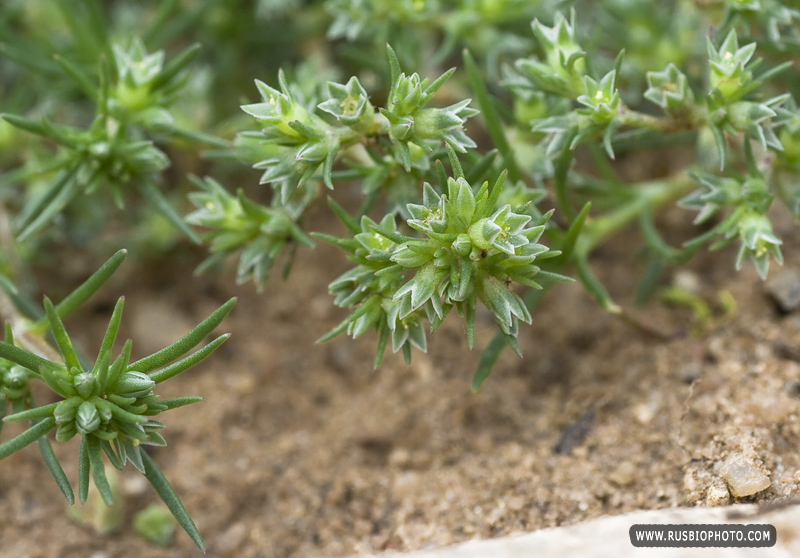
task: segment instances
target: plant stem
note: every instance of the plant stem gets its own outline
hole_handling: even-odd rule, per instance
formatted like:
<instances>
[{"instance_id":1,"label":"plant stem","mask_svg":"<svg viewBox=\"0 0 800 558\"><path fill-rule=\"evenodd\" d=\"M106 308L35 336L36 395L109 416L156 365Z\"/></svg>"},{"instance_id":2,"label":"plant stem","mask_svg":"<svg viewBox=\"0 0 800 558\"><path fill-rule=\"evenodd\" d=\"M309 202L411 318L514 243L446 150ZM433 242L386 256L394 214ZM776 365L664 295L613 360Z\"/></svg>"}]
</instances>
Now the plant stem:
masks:
<instances>
[{"instance_id":1,"label":"plant stem","mask_svg":"<svg viewBox=\"0 0 800 558\"><path fill-rule=\"evenodd\" d=\"M644 182L632 188L633 197L616 209L594 220L588 220L576 242L574 253L576 258L586 258L591 252L596 247L638 218L642 210L648 208L653 210L675 201L687 193L693 188L694 184L687 172L682 172L669 178Z\"/></svg>"}]
</instances>

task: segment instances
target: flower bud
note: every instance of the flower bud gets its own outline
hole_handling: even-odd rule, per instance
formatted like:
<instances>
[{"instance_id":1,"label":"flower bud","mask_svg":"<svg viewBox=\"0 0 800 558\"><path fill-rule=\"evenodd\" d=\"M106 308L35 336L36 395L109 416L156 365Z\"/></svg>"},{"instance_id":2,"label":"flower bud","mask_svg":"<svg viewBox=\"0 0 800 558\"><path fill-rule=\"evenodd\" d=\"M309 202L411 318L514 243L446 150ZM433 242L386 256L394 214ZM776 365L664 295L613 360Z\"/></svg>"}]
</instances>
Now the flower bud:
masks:
<instances>
[{"instance_id":1,"label":"flower bud","mask_svg":"<svg viewBox=\"0 0 800 558\"><path fill-rule=\"evenodd\" d=\"M75 419L75 425L78 432L83 435L91 433L99 428L101 422L100 417L94 404L88 401L84 401L78 408Z\"/></svg>"},{"instance_id":2,"label":"flower bud","mask_svg":"<svg viewBox=\"0 0 800 558\"><path fill-rule=\"evenodd\" d=\"M501 227L487 218L483 218L473 224L468 231L468 235L473 245L482 250L488 250L501 231Z\"/></svg>"},{"instance_id":3,"label":"flower bud","mask_svg":"<svg viewBox=\"0 0 800 558\"><path fill-rule=\"evenodd\" d=\"M2 374L2 383L6 396L10 399L17 399L23 397L28 390L29 380L28 372L20 366L15 365Z\"/></svg>"},{"instance_id":4,"label":"flower bud","mask_svg":"<svg viewBox=\"0 0 800 558\"><path fill-rule=\"evenodd\" d=\"M130 371L124 373L121 377L118 386L118 393L125 397L139 397L147 395L155 386L155 382L146 374L136 371Z\"/></svg>"},{"instance_id":5,"label":"flower bud","mask_svg":"<svg viewBox=\"0 0 800 558\"><path fill-rule=\"evenodd\" d=\"M96 381L94 376L88 372L82 372L73 377L73 384L80 396L84 398L90 397L96 386Z\"/></svg>"},{"instance_id":6,"label":"flower bud","mask_svg":"<svg viewBox=\"0 0 800 558\"><path fill-rule=\"evenodd\" d=\"M392 255L390 260L406 268L412 268L419 267L430 261L434 257L433 253L434 251L432 247L423 242L410 242L397 249Z\"/></svg>"},{"instance_id":7,"label":"flower bud","mask_svg":"<svg viewBox=\"0 0 800 558\"><path fill-rule=\"evenodd\" d=\"M56 407L54 411L54 417L58 425L62 425L67 423L71 423L74 419L78 408L84 401L81 397L75 396L60 402Z\"/></svg>"},{"instance_id":8,"label":"flower bud","mask_svg":"<svg viewBox=\"0 0 800 558\"><path fill-rule=\"evenodd\" d=\"M775 112L764 104L746 101L741 101L733 104L728 108L727 115L728 120L733 127L737 130L746 132L751 130L764 121L775 116Z\"/></svg>"},{"instance_id":9,"label":"flower bud","mask_svg":"<svg viewBox=\"0 0 800 558\"><path fill-rule=\"evenodd\" d=\"M452 248L455 253L460 256L464 257L470 254L473 247L469 235L465 233L461 233L452 244Z\"/></svg>"},{"instance_id":10,"label":"flower bud","mask_svg":"<svg viewBox=\"0 0 800 558\"><path fill-rule=\"evenodd\" d=\"M77 433L77 429L75 423L71 421L59 425L56 432L55 438L57 442L65 442L69 440L74 437Z\"/></svg>"}]
</instances>

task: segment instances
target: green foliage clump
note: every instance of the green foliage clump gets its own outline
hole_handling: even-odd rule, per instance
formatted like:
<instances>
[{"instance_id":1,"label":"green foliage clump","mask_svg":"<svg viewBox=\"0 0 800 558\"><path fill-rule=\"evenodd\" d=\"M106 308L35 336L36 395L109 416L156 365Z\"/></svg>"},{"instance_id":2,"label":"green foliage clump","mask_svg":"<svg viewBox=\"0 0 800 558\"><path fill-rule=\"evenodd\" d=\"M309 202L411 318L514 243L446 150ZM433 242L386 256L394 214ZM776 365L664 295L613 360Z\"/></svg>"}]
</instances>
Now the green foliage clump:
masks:
<instances>
[{"instance_id":1,"label":"green foliage clump","mask_svg":"<svg viewBox=\"0 0 800 558\"><path fill-rule=\"evenodd\" d=\"M150 357L130 363L130 343L113 352L123 302L118 303L94 363L73 346L62 321L97 285L42 309L29 301L36 289L28 268L52 249L70 255L74 249L130 242L139 250L183 250L185 239L209 247L199 272L234 263L237 283L253 282L268 297L270 270L281 260L286 278L296 250L314 248L313 237L343 250L352 267L328 285L334 304L349 314L319 341L375 333L377 368L389 346L410 361L412 346L426 352L429 334L441 326L453 308L464 319L467 347L475 346L475 320L486 311L499 330L484 349L471 385L478 390L506 345L520 354L526 346L523 324L542 319L535 307L553 283L575 277L603 308L630 319L629 301L616 301L592 272L594 252L624 231L640 241L639 259L647 266L632 302L644 301L667 272L708 250L738 243L730 267L750 265L765 279L773 262L783 263L783 242L773 221L775 205L800 217L800 81L793 63L800 54L800 9L787 0L693 0L455 1L340 0L146 3L55 0L43 3L9 0L0 9L0 283L6 342L0 344L0 411L32 426L0 447L1 458L35 441L68 500L72 494L45 435L54 429L57 442L81 436L79 491L83 499L90 476L106 498L102 454L115 468L130 462L150 480L185 530L202 546L196 528L142 446L163 444L158 414L196 398L160 401L153 388L210 353L223 338L185 357L230 309L230 301L183 340ZM324 194L344 227L340 235L322 234L308 216ZM687 210L686 226L675 232L660 229L658 215L675 205ZM58 401L37 407L29 389L33 381L44 381ZM639 168L633 180L628 172L647 150L664 155L658 169ZM97 276L107 279L118 255Z\"/></svg>"}]
</instances>

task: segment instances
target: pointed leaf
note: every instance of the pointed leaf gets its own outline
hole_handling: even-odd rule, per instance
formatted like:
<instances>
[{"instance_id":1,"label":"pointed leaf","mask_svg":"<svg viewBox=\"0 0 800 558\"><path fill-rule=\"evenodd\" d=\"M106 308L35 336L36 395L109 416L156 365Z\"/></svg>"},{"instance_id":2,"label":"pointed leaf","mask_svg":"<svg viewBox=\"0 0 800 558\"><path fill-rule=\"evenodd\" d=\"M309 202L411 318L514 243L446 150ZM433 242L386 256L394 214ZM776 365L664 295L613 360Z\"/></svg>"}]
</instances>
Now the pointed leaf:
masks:
<instances>
[{"instance_id":1,"label":"pointed leaf","mask_svg":"<svg viewBox=\"0 0 800 558\"><path fill-rule=\"evenodd\" d=\"M129 371L133 370L145 373L149 373L181 357L198 344L219 325L236 304L237 298L232 298L225 303L186 335L171 345L149 356L128 365L125 370Z\"/></svg>"},{"instance_id":2,"label":"pointed leaf","mask_svg":"<svg viewBox=\"0 0 800 558\"><path fill-rule=\"evenodd\" d=\"M0 460L4 459L14 453L32 443L51 430L56 426L55 420L52 416L35 424L25 431L8 441L0 445Z\"/></svg>"},{"instance_id":3,"label":"pointed leaf","mask_svg":"<svg viewBox=\"0 0 800 558\"><path fill-rule=\"evenodd\" d=\"M106 476L101 451L99 439L91 435L87 435L82 438L86 441L86 452L95 484L104 502L110 506L114 503L112 492Z\"/></svg>"},{"instance_id":4,"label":"pointed leaf","mask_svg":"<svg viewBox=\"0 0 800 558\"><path fill-rule=\"evenodd\" d=\"M69 481L64 471L53 450L50 442L45 435L37 440L40 452L45 463L59 488L62 492L70 505L74 504L74 493Z\"/></svg>"},{"instance_id":5,"label":"pointed leaf","mask_svg":"<svg viewBox=\"0 0 800 558\"><path fill-rule=\"evenodd\" d=\"M158 371L149 373L150 378L156 383L160 383L169 379L192 367L203 360L208 356L230 337L230 334L225 334L220 336L206 346L192 354Z\"/></svg>"},{"instance_id":6,"label":"pointed leaf","mask_svg":"<svg viewBox=\"0 0 800 558\"><path fill-rule=\"evenodd\" d=\"M82 437L79 453L78 470L79 484L78 482L79 500L81 503L85 503L88 497L89 482L90 474L90 464L88 452L88 447L87 436Z\"/></svg>"},{"instance_id":7,"label":"pointed leaf","mask_svg":"<svg viewBox=\"0 0 800 558\"><path fill-rule=\"evenodd\" d=\"M205 551L205 546L195 524L184 507L178 496L161 471L149 455L145 452L140 452L143 464L145 470L144 475L167 506L171 513L197 546L201 550Z\"/></svg>"},{"instance_id":8,"label":"pointed leaf","mask_svg":"<svg viewBox=\"0 0 800 558\"><path fill-rule=\"evenodd\" d=\"M110 258L93 274L77 288L60 302L55 308L59 317L64 318L70 314L78 308L96 292L111 276L119 267L125 259L127 255L127 250L121 249Z\"/></svg>"},{"instance_id":9,"label":"pointed leaf","mask_svg":"<svg viewBox=\"0 0 800 558\"><path fill-rule=\"evenodd\" d=\"M187 236L190 240L196 244L202 244L202 241L186 222L183 218L164 196L150 179L142 178L136 182L139 190L149 203L153 205L166 219Z\"/></svg>"},{"instance_id":10,"label":"pointed leaf","mask_svg":"<svg viewBox=\"0 0 800 558\"><path fill-rule=\"evenodd\" d=\"M62 321L49 298L45 297L44 303L47 319L59 350L64 358L65 364L70 371L74 368L82 369L81 365L70 338L67 333Z\"/></svg>"}]
</instances>

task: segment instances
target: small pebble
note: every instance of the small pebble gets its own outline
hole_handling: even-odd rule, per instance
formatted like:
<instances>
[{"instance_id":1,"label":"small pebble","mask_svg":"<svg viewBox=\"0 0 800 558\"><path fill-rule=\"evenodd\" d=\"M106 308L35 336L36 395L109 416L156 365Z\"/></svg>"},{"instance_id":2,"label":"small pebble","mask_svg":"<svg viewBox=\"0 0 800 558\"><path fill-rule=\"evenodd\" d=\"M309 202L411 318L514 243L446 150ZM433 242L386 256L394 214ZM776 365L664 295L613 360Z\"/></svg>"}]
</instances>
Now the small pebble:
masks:
<instances>
[{"instance_id":1,"label":"small pebble","mask_svg":"<svg viewBox=\"0 0 800 558\"><path fill-rule=\"evenodd\" d=\"M800 308L800 272L792 269L786 269L778 274L766 284L767 293L771 296L783 313L789 313Z\"/></svg>"},{"instance_id":2,"label":"small pebble","mask_svg":"<svg viewBox=\"0 0 800 558\"><path fill-rule=\"evenodd\" d=\"M730 494L727 486L722 479L717 478L708 488L706 494L706 505L711 507L727 505L730 500Z\"/></svg>"},{"instance_id":3,"label":"small pebble","mask_svg":"<svg viewBox=\"0 0 800 558\"><path fill-rule=\"evenodd\" d=\"M636 481L639 472L635 464L629 461L623 461L608 477L610 481L618 486L628 486L632 484Z\"/></svg>"},{"instance_id":4,"label":"small pebble","mask_svg":"<svg viewBox=\"0 0 800 558\"><path fill-rule=\"evenodd\" d=\"M728 484L731 494L736 497L743 497L755 494L768 488L771 484L769 477L741 454L734 454L727 459L720 469L720 474Z\"/></svg>"}]
</instances>

